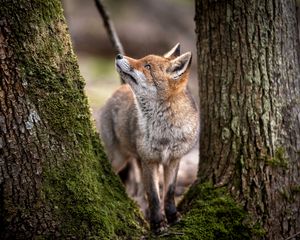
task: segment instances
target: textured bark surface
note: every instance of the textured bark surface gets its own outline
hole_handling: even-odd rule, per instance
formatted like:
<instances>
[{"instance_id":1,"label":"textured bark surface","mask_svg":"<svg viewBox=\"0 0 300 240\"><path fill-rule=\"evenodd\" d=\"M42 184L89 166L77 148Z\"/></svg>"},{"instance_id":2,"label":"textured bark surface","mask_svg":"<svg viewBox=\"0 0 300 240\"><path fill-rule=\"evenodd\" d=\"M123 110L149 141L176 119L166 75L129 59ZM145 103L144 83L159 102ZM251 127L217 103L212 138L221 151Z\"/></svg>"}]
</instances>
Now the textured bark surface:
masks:
<instances>
[{"instance_id":1,"label":"textured bark surface","mask_svg":"<svg viewBox=\"0 0 300 240\"><path fill-rule=\"evenodd\" d=\"M232 195L242 203L246 210L252 213L254 220L263 226L267 232L266 239L284 239L300 231L300 96L299 37L296 13L296 2L283 0L265 1L256 0L246 1L239 0L229 1L222 1L196 0L196 24L198 56L198 70L200 85L200 98L201 126L199 177L201 181L211 180L216 186L227 186Z\"/></svg>"},{"instance_id":2,"label":"textured bark surface","mask_svg":"<svg viewBox=\"0 0 300 240\"><path fill-rule=\"evenodd\" d=\"M112 172L91 122L87 100L83 92L84 82L79 73L76 57L73 52L59 0L44 1L36 0L12 1L0 0L0 239L33 239L38 237L63 238L72 238L82 239L91 237L106 238L133 238L141 233L139 214L135 206L128 198L118 179Z\"/></svg>"}]
</instances>

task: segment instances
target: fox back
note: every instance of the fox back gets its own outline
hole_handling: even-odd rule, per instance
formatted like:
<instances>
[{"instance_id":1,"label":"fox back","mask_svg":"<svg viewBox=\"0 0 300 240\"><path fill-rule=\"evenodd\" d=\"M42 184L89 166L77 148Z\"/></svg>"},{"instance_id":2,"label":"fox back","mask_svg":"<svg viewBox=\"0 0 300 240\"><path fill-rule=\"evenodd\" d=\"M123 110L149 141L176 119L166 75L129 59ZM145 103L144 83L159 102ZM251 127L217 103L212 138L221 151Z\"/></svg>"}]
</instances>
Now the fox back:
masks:
<instances>
[{"instance_id":1,"label":"fox back","mask_svg":"<svg viewBox=\"0 0 300 240\"><path fill-rule=\"evenodd\" d=\"M158 229L162 224L163 218L159 211L160 207L152 202L159 202L157 176L157 166L162 163L165 173L165 198L172 198L165 200L165 208L170 208L169 211L165 209L168 221L170 216L176 214L176 208L173 202L172 189L175 185L179 162L180 158L190 150L197 141L199 128L199 115L197 107L191 94L187 87L191 58L191 52L179 55L179 43L173 49L163 56L149 55L138 60L120 55L116 56L116 69L126 84L122 85L107 102L101 112L100 121L100 132L108 155L115 170L119 172L130 159L136 159L141 167L144 186L147 194L150 211L150 222L153 229Z\"/></svg>"}]
</instances>

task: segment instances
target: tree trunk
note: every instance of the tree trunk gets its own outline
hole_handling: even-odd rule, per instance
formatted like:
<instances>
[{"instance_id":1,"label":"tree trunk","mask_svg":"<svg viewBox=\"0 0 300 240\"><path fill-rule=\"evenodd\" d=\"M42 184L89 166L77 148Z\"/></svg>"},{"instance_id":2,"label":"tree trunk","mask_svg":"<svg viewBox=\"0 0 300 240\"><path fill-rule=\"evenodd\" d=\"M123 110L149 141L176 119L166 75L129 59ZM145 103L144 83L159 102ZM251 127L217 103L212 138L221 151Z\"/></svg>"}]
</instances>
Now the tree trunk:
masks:
<instances>
[{"instance_id":1,"label":"tree trunk","mask_svg":"<svg viewBox=\"0 0 300 240\"><path fill-rule=\"evenodd\" d=\"M220 1L196 0L196 25L198 56L198 72L200 84L200 102L201 124L199 178L201 182L210 180L216 186L226 186L232 195L241 202L244 208L252 214L254 220L263 226L266 232L266 239L284 239L300 231L300 92L299 37L297 24L296 9L296 2L283 0L265 1L256 0L248 1L237 0L233 1Z\"/></svg>"},{"instance_id":2,"label":"tree trunk","mask_svg":"<svg viewBox=\"0 0 300 240\"><path fill-rule=\"evenodd\" d=\"M76 59L74 55L64 19L60 1L56 0L43 1L33 0L12 1L0 0L0 147L0 239L33 239L38 237L49 238L70 238L83 239L96 237L100 239L133 238L140 235L142 230L140 216L136 207L128 198L118 178L113 174L91 122L89 109L83 89L84 82L80 75Z\"/></svg>"}]
</instances>

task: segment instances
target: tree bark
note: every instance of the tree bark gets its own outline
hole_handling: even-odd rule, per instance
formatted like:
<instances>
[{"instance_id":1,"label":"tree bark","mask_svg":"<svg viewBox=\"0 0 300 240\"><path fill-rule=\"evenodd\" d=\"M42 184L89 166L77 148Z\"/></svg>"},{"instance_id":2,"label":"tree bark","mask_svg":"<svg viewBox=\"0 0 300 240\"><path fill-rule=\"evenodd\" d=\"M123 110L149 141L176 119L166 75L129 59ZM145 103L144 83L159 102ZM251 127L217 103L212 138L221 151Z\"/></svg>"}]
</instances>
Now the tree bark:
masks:
<instances>
[{"instance_id":1,"label":"tree bark","mask_svg":"<svg viewBox=\"0 0 300 240\"><path fill-rule=\"evenodd\" d=\"M9 1L0 0L0 150L0 239L34 239L38 237L49 238L73 238L80 239L96 237L103 239L123 238L128 239L140 235L142 231L142 222L137 208L128 198L119 180L113 173L90 119L90 112L84 92L84 82L79 72L76 58L73 52L60 2L56 0L43 1L35 0Z\"/></svg>"},{"instance_id":2,"label":"tree bark","mask_svg":"<svg viewBox=\"0 0 300 240\"><path fill-rule=\"evenodd\" d=\"M196 25L198 56L198 66L201 122L199 178L201 182L210 180L216 186L226 186L232 195L241 202L245 209L251 213L255 221L263 226L267 233L265 239L284 239L300 231L300 90L299 39L298 24L296 14L296 2L283 0L265 1L257 0L245 1L239 0L225 1L196 0Z\"/></svg>"}]
</instances>

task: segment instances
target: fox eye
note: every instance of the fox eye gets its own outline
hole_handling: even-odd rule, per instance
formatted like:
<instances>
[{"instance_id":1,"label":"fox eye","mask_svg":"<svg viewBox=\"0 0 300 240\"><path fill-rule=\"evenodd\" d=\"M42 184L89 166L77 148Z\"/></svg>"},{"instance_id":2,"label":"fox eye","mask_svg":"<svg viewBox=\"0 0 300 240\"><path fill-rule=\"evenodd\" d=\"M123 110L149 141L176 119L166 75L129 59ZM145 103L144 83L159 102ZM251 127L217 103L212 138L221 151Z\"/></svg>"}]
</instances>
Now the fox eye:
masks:
<instances>
[{"instance_id":1,"label":"fox eye","mask_svg":"<svg viewBox=\"0 0 300 240\"><path fill-rule=\"evenodd\" d=\"M151 70L151 65L149 64L145 64L144 67L149 70Z\"/></svg>"}]
</instances>

